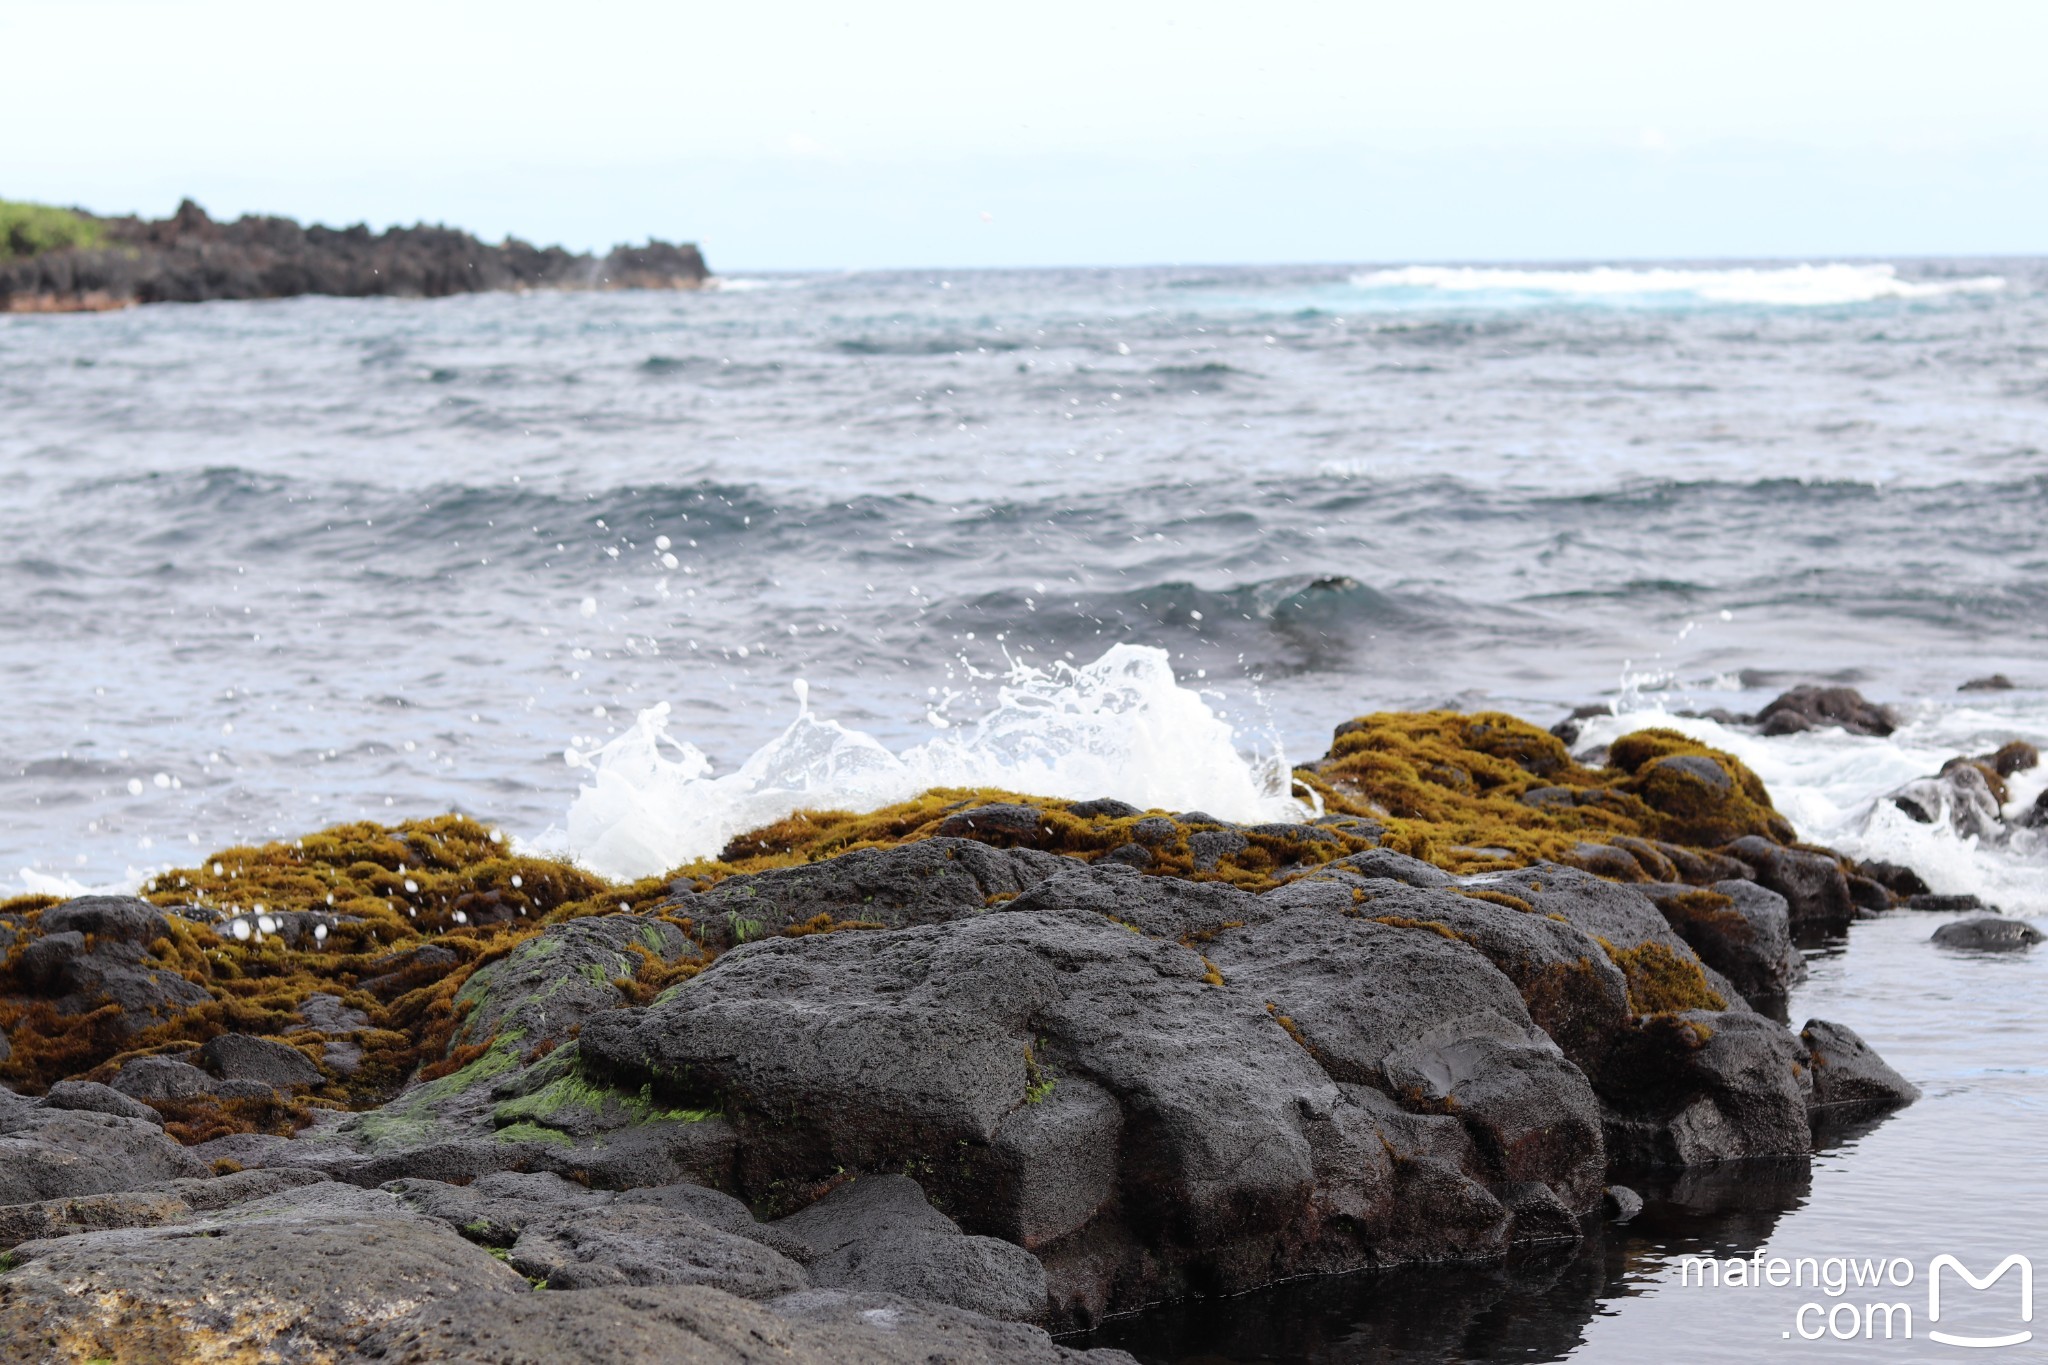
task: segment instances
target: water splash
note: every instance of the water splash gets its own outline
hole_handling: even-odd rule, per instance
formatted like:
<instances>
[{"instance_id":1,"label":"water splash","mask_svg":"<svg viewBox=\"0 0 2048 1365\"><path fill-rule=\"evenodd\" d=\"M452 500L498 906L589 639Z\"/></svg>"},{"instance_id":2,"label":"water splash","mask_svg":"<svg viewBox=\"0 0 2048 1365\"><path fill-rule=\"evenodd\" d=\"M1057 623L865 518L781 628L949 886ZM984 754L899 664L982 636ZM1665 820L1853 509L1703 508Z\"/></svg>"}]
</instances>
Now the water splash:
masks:
<instances>
[{"instance_id":1,"label":"water splash","mask_svg":"<svg viewBox=\"0 0 2048 1365\"><path fill-rule=\"evenodd\" d=\"M535 851L570 857L605 876L643 877L719 851L731 838L804 809L873 810L935 787L994 787L1029 795L1076 798L1115 797L1146 808L1195 809L1238 821L1300 818L1305 808L1289 794L1289 769L1276 744L1266 754L1242 754L1230 725L1174 677L1166 650L1120 644L1086 666L1013 664L991 710L969 725L955 723L932 739L897 753L873 737L812 713L806 684L797 682L799 712L788 728L730 773L716 777L701 749L667 734L668 704L642 711L631 728L589 755L570 751L569 762L592 773L560 826L536 839Z\"/></svg>"}]
</instances>

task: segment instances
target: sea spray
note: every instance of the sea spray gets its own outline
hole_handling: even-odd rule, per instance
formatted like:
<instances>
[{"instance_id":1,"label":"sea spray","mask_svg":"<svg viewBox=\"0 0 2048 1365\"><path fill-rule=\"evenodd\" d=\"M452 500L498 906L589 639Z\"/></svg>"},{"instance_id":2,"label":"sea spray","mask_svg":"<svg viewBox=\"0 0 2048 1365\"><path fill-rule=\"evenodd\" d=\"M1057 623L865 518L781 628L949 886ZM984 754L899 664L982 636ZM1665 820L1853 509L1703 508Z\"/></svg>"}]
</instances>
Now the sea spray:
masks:
<instances>
[{"instance_id":1,"label":"sea spray","mask_svg":"<svg viewBox=\"0 0 2048 1365\"><path fill-rule=\"evenodd\" d=\"M590 754L570 750L568 762L591 773L560 826L536 839L535 850L566 856L608 877L642 877L718 852L730 839L803 809L872 810L936 787L995 788L1029 795L1081 798L1111 796L1145 808L1196 809L1237 822L1300 818L1307 809L1289 794L1288 766L1278 750L1247 757L1231 727L1199 694L1176 681L1166 650L1119 644L1088 665L1012 666L992 709L970 725L953 725L932 739L896 753L874 737L812 713L805 686L798 684L799 713L786 729L732 772L718 777L700 748L668 735L668 704L644 709L630 728Z\"/></svg>"}]
</instances>

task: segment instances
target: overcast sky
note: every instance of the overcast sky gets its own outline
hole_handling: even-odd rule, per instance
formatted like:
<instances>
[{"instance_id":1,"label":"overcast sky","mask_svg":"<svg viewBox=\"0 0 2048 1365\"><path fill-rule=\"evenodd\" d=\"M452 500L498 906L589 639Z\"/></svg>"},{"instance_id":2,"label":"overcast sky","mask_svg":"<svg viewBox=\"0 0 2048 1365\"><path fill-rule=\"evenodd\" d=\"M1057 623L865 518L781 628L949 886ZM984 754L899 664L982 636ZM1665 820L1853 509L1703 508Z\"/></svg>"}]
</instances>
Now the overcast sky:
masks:
<instances>
[{"instance_id":1,"label":"overcast sky","mask_svg":"<svg viewBox=\"0 0 2048 1365\"><path fill-rule=\"evenodd\" d=\"M219 216L263 210L330 222L438 222L586 248L652 235L701 241L715 270L1164 262L1395 261L2023 253L2048 251L2048 6L2039 0L1676 3L1496 0L1032 3L556 3L357 0L323 6L237 0L0 0L9 126L0 140L0 195L159 215L189 194Z\"/></svg>"}]
</instances>

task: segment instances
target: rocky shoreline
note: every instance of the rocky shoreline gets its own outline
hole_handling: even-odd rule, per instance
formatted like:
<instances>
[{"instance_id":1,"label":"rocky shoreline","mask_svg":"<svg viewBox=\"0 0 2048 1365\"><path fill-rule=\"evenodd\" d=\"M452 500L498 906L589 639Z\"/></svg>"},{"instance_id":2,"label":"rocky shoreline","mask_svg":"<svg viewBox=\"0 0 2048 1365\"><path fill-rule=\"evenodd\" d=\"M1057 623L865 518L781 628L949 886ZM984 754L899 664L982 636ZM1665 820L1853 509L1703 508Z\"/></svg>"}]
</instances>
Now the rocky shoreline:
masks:
<instances>
[{"instance_id":1,"label":"rocky shoreline","mask_svg":"<svg viewBox=\"0 0 2048 1365\"><path fill-rule=\"evenodd\" d=\"M1304 822L1242 826L1204 814L947 790L867 815L809 811L735 840L718 858L624 887L515 851L469 819L342 827L287 843L227 850L126 897L18 898L0 917L0 1334L55 1362L249 1352L280 1360L1105 1360L1052 1337L1175 1298L1232 1293L1292 1278L1574 1244L1597 1219L1634 1213L1630 1174L1805 1161L1817 1126L1880 1115L1918 1093L1847 1027L1782 1015L1808 943L1926 892L1909 871L1801 844L1746 767L1673 731L1643 731L1576 758L1559 737L1504 715L1433 712L1361 716L1296 777L1326 813Z\"/></svg>"},{"instance_id":2,"label":"rocky shoreline","mask_svg":"<svg viewBox=\"0 0 2048 1365\"><path fill-rule=\"evenodd\" d=\"M246 216L232 222L216 222L189 199L168 219L102 218L73 211L75 244L9 255L0 239L0 313L103 311L145 303L272 299L311 294L356 297L435 297L491 291L549 289L696 288L709 277L698 247L652 240L641 246L621 246L601 258L553 247L537 248L514 238L493 246L459 230L435 226L394 227L375 234L363 225L336 229L268 216Z\"/></svg>"}]
</instances>

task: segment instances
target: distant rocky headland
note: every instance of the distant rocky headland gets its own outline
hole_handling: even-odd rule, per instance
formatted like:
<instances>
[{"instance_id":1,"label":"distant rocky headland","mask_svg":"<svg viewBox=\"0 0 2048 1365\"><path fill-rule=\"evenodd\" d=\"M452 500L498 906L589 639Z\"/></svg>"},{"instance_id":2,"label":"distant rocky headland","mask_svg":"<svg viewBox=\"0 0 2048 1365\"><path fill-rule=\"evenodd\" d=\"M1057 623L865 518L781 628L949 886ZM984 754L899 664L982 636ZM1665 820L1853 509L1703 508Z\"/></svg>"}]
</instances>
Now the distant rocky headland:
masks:
<instances>
[{"instance_id":1,"label":"distant rocky headland","mask_svg":"<svg viewBox=\"0 0 2048 1365\"><path fill-rule=\"evenodd\" d=\"M302 295L436 297L496 290L563 289L694 288L706 281L708 270L696 245L659 242L617 247L602 258L510 239L489 245L466 232L441 226L392 227L378 234L362 224L343 228L303 225L284 217L246 216L232 222L216 222L198 205L187 199L170 218L100 217L80 211L0 201L0 313L100 311L143 303L270 299Z\"/></svg>"}]
</instances>

